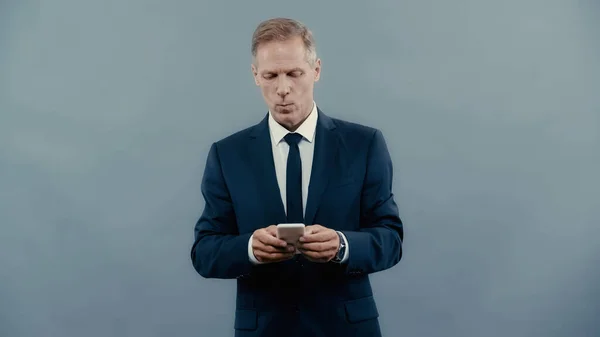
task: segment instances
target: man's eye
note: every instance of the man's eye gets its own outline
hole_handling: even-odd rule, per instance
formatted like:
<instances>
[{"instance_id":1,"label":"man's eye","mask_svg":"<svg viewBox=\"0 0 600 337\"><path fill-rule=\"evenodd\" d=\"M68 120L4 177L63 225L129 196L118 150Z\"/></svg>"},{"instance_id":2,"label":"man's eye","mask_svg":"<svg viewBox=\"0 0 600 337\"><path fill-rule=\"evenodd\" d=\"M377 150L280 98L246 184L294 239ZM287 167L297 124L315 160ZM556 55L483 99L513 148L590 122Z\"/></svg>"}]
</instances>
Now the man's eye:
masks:
<instances>
[{"instance_id":1,"label":"man's eye","mask_svg":"<svg viewBox=\"0 0 600 337\"><path fill-rule=\"evenodd\" d=\"M293 71L295 72L291 72L289 75L292 77L298 77L302 75L303 74L299 71Z\"/></svg>"},{"instance_id":2,"label":"man's eye","mask_svg":"<svg viewBox=\"0 0 600 337\"><path fill-rule=\"evenodd\" d=\"M271 79L275 77L277 75L271 74L265 74L263 77L266 79Z\"/></svg>"}]
</instances>

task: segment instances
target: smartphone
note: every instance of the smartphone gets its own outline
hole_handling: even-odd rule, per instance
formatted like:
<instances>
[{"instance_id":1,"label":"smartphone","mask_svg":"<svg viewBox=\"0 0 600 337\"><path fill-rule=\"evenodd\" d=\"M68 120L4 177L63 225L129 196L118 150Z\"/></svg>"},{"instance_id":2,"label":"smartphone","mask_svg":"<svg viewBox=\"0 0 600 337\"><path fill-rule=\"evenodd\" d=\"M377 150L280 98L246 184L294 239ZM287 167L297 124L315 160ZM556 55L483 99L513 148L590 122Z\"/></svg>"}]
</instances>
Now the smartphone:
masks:
<instances>
[{"instance_id":1,"label":"smartphone","mask_svg":"<svg viewBox=\"0 0 600 337\"><path fill-rule=\"evenodd\" d=\"M277 225L277 237L285 241L290 244L295 245L300 237L304 234L305 230L305 225L301 223L285 223Z\"/></svg>"}]
</instances>

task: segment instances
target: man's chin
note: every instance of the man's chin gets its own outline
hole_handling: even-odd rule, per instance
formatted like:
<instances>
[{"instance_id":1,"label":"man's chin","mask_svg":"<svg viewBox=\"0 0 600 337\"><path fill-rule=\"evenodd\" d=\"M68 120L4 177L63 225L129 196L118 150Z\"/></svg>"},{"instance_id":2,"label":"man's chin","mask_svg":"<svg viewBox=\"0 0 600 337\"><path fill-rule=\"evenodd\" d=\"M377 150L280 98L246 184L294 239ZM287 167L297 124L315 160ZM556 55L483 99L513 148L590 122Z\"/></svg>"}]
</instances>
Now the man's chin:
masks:
<instances>
[{"instance_id":1,"label":"man's chin","mask_svg":"<svg viewBox=\"0 0 600 337\"><path fill-rule=\"evenodd\" d=\"M285 113L275 112L274 117L275 121L281 125L289 129L294 126L297 122L297 118L295 114L293 112L289 112Z\"/></svg>"}]
</instances>

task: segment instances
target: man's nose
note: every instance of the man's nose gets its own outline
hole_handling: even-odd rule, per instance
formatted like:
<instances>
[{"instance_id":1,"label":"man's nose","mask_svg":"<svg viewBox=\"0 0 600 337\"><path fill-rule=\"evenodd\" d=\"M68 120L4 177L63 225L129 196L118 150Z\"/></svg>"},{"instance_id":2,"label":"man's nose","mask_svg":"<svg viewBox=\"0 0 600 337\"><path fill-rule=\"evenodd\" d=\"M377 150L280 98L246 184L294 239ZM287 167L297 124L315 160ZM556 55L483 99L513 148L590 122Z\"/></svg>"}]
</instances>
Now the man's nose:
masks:
<instances>
[{"instance_id":1,"label":"man's nose","mask_svg":"<svg viewBox=\"0 0 600 337\"><path fill-rule=\"evenodd\" d=\"M288 81L285 79L280 79L277 86L277 94L282 97L284 97L289 94L290 90L290 86Z\"/></svg>"}]
</instances>

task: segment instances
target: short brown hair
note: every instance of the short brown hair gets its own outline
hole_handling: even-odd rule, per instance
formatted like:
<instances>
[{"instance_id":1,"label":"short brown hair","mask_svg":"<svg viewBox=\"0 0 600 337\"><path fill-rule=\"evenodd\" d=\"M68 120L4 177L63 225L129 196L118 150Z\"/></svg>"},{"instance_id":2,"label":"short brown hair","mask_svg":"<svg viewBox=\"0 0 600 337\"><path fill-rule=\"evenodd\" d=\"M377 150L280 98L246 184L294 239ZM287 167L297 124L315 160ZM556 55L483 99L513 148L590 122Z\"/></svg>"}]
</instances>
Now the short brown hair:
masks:
<instances>
[{"instance_id":1,"label":"short brown hair","mask_svg":"<svg viewBox=\"0 0 600 337\"><path fill-rule=\"evenodd\" d=\"M288 18L273 18L264 21L259 24L253 33L251 49L253 60L256 56L258 47L262 44L273 41L284 41L296 37L301 37L305 47L307 55L307 61L312 64L316 61L316 45L311 31L302 23L296 20Z\"/></svg>"}]
</instances>

